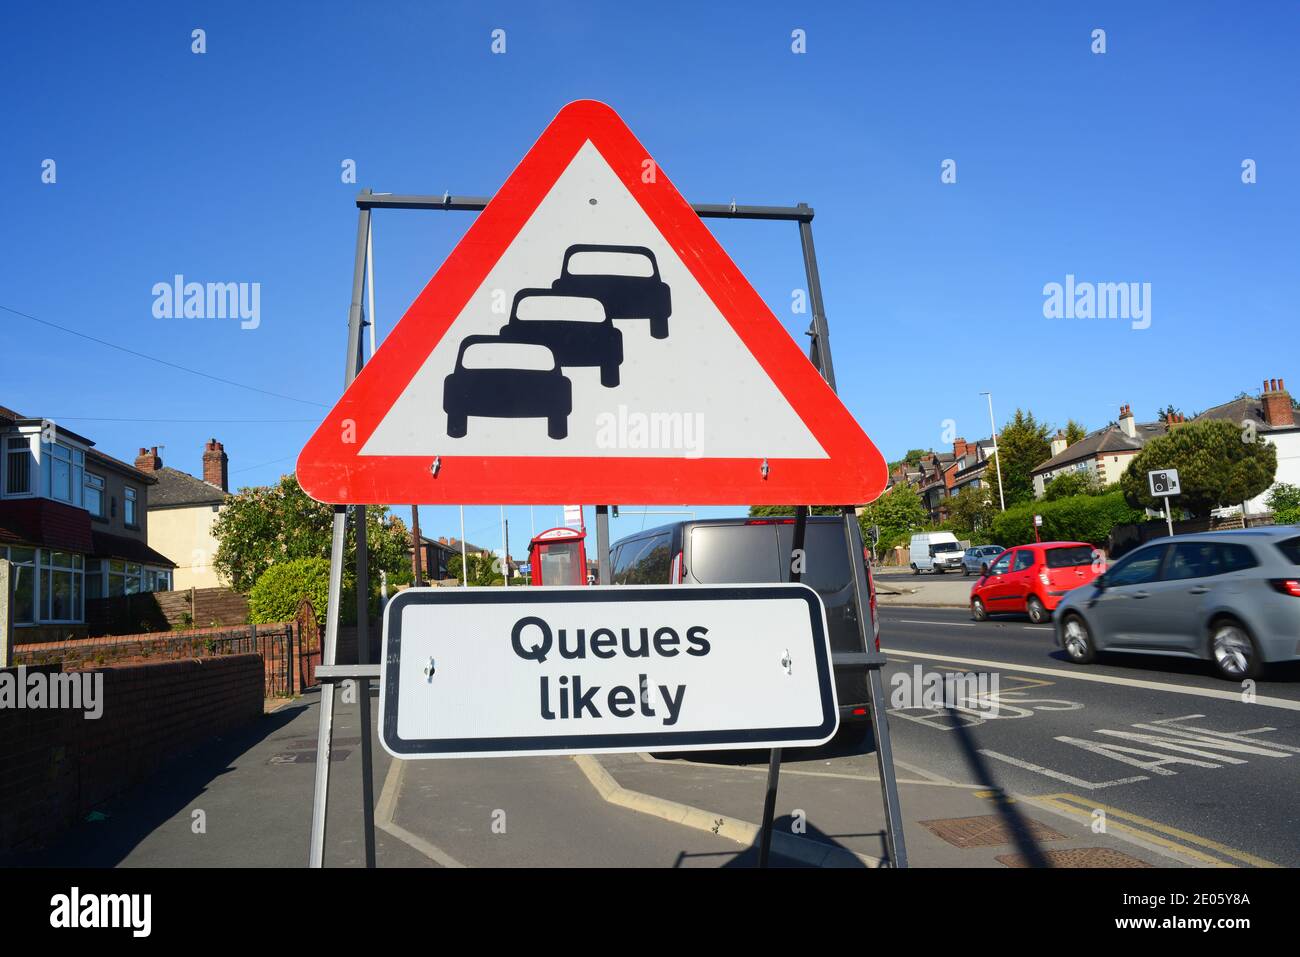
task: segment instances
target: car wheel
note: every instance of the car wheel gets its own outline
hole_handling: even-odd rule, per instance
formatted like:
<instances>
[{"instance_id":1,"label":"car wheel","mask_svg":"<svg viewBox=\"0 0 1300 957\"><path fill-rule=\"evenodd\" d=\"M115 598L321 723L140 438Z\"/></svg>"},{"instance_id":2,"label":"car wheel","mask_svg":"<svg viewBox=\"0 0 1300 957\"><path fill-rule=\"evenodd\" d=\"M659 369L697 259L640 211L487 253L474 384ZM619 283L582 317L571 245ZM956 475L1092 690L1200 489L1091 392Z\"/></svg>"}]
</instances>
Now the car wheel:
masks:
<instances>
[{"instance_id":1,"label":"car wheel","mask_svg":"<svg viewBox=\"0 0 1300 957\"><path fill-rule=\"evenodd\" d=\"M976 598L971 601L971 616L974 621L986 621L988 617L987 611L981 599Z\"/></svg>"},{"instance_id":2,"label":"car wheel","mask_svg":"<svg viewBox=\"0 0 1300 957\"><path fill-rule=\"evenodd\" d=\"M1235 681L1259 677L1262 667L1259 654L1251 635L1238 620L1225 618L1215 622L1211 629L1210 651L1217 671L1225 679Z\"/></svg>"},{"instance_id":3,"label":"car wheel","mask_svg":"<svg viewBox=\"0 0 1300 957\"><path fill-rule=\"evenodd\" d=\"M970 573L969 568L963 565L962 573L964 577L968 577Z\"/></svg>"},{"instance_id":4,"label":"car wheel","mask_svg":"<svg viewBox=\"0 0 1300 957\"><path fill-rule=\"evenodd\" d=\"M911 568L914 574L915 575L919 575L920 572L918 567L912 563Z\"/></svg>"},{"instance_id":5,"label":"car wheel","mask_svg":"<svg viewBox=\"0 0 1300 957\"><path fill-rule=\"evenodd\" d=\"M602 386L610 388L617 387L620 381L619 366L614 365L612 366L602 366L600 373L600 381Z\"/></svg>"},{"instance_id":6,"label":"car wheel","mask_svg":"<svg viewBox=\"0 0 1300 957\"><path fill-rule=\"evenodd\" d=\"M940 575L944 574L944 570L939 565L933 565L932 568L932 572L937 575Z\"/></svg>"},{"instance_id":7,"label":"car wheel","mask_svg":"<svg viewBox=\"0 0 1300 957\"><path fill-rule=\"evenodd\" d=\"M567 438L567 416L561 417L548 417L548 437L557 440L561 440Z\"/></svg>"},{"instance_id":8,"label":"car wheel","mask_svg":"<svg viewBox=\"0 0 1300 957\"><path fill-rule=\"evenodd\" d=\"M448 421L447 430L449 437L456 438L464 438L467 434L467 415L458 415L448 414Z\"/></svg>"},{"instance_id":9,"label":"car wheel","mask_svg":"<svg viewBox=\"0 0 1300 957\"><path fill-rule=\"evenodd\" d=\"M1032 595L1028 598L1026 607L1029 618L1035 624L1041 624L1049 620L1050 614L1042 602L1037 596Z\"/></svg>"},{"instance_id":10,"label":"car wheel","mask_svg":"<svg viewBox=\"0 0 1300 957\"><path fill-rule=\"evenodd\" d=\"M1067 617L1063 624L1063 647L1072 662L1079 664L1089 664L1096 660L1096 649L1087 625L1079 615L1073 614Z\"/></svg>"},{"instance_id":11,"label":"car wheel","mask_svg":"<svg viewBox=\"0 0 1300 957\"><path fill-rule=\"evenodd\" d=\"M989 567L987 563L981 563L981 576L987 576Z\"/></svg>"}]
</instances>

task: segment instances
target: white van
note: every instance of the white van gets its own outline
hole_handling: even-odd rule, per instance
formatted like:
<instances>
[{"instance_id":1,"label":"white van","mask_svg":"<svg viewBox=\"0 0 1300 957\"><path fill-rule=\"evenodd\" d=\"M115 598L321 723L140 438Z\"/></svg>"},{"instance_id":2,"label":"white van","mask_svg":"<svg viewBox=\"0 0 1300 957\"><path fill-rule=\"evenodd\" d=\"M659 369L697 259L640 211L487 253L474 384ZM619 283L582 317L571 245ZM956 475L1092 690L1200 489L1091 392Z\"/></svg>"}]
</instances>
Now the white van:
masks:
<instances>
[{"instance_id":1,"label":"white van","mask_svg":"<svg viewBox=\"0 0 1300 957\"><path fill-rule=\"evenodd\" d=\"M944 531L916 533L911 537L909 562L914 574L929 571L936 574L941 574L948 570L961 571L964 551L959 541L953 533Z\"/></svg>"}]
</instances>

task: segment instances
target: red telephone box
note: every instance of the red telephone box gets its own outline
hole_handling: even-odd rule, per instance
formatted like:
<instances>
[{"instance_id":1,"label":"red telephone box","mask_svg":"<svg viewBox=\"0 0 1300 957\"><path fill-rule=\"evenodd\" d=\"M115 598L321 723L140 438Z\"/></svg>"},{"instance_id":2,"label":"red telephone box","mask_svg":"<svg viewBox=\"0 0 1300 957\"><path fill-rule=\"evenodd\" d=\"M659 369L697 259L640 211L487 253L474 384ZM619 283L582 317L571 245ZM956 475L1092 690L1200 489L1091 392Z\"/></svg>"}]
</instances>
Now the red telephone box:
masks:
<instances>
[{"instance_id":1,"label":"red telephone box","mask_svg":"<svg viewBox=\"0 0 1300 957\"><path fill-rule=\"evenodd\" d=\"M564 527L556 527L538 534L529 543L530 581L532 585L587 585L587 567L585 551L585 531Z\"/></svg>"}]
</instances>

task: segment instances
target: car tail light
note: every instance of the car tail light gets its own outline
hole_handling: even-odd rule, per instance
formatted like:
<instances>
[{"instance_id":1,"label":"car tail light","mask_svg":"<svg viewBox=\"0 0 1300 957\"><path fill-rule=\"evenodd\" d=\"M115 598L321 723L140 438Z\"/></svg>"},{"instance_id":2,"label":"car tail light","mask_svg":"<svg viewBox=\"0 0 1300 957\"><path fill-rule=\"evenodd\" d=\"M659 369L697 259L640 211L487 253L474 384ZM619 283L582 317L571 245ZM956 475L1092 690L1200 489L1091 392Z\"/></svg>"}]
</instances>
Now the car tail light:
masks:
<instances>
[{"instance_id":1,"label":"car tail light","mask_svg":"<svg viewBox=\"0 0 1300 957\"><path fill-rule=\"evenodd\" d=\"M869 565L866 570L868 584L869 602L869 610L871 615L874 638L875 650L879 653L880 647L880 629L877 605L877 599L873 573Z\"/></svg>"},{"instance_id":2,"label":"car tail light","mask_svg":"<svg viewBox=\"0 0 1300 957\"><path fill-rule=\"evenodd\" d=\"M867 709L858 707L860 708L854 708L851 713L855 717L864 717L867 713Z\"/></svg>"},{"instance_id":3,"label":"car tail light","mask_svg":"<svg viewBox=\"0 0 1300 957\"><path fill-rule=\"evenodd\" d=\"M1300 598L1300 579L1274 579L1269 582L1276 590L1284 594Z\"/></svg>"},{"instance_id":4,"label":"car tail light","mask_svg":"<svg viewBox=\"0 0 1300 957\"><path fill-rule=\"evenodd\" d=\"M673 559L670 568L670 584L678 584L682 583L683 577L683 553L679 551Z\"/></svg>"}]
</instances>

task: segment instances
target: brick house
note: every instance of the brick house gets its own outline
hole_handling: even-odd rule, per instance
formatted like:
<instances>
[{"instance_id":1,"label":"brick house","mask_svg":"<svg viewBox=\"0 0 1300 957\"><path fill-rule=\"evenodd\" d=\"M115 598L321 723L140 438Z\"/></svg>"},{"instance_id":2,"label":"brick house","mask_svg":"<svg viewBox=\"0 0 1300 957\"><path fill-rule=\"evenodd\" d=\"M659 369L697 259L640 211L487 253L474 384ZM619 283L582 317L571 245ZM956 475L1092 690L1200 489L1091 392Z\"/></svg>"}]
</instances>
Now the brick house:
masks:
<instances>
[{"instance_id":1,"label":"brick house","mask_svg":"<svg viewBox=\"0 0 1300 957\"><path fill-rule=\"evenodd\" d=\"M175 588L207 588L222 585L213 565L218 544L211 530L222 508L231 496L228 486L228 458L222 443L212 437L205 445L202 455L202 479L164 465L156 447L140 449L135 464L138 469L154 477L157 483L149 499L149 543L151 547L168 556L176 563Z\"/></svg>"},{"instance_id":2,"label":"brick house","mask_svg":"<svg viewBox=\"0 0 1300 957\"><path fill-rule=\"evenodd\" d=\"M448 571L448 564L453 557L459 558L461 554L461 542L458 538L439 537L437 540L421 536L421 570L426 581L442 581L453 577ZM494 559L495 553L488 549L465 542L466 555L482 555Z\"/></svg>"},{"instance_id":3,"label":"brick house","mask_svg":"<svg viewBox=\"0 0 1300 957\"><path fill-rule=\"evenodd\" d=\"M1093 473L1103 485L1114 485L1147 442L1187 422L1228 421L1245 431L1251 429L1258 440L1273 444L1277 449L1279 463L1274 482L1300 485L1300 427L1297 423L1295 407L1282 379L1264 380L1262 393L1257 396L1244 395L1206 410L1189 419L1172 415L1161 421L1137 423L1129 405L1121 406L1119 420L1067 447L1060 433L1052 442L1052 456L1032 471L1036 497L1042 497L1046 484L1059 475L1078 470ZM1244 504L1248 516L1267 512L1266 492ZM1241 512L1240 505L1221 510L1223 514Z\"/></svg>"},{"instance_id":4,"label":"brick house","mask_svg":"<svg viewBox=\"0 0 1300 957\"><path fill-rule=\"evenodd\" d=\"M175 563L148 546L148 495L156 480L132 466L95 449L93 441L41 418L32 418L0 406L0 555L15 565L14 623L17 642L52 640L85 635L85 599L171 589Z\"/></svg>"}]
</instances>

